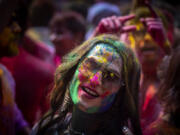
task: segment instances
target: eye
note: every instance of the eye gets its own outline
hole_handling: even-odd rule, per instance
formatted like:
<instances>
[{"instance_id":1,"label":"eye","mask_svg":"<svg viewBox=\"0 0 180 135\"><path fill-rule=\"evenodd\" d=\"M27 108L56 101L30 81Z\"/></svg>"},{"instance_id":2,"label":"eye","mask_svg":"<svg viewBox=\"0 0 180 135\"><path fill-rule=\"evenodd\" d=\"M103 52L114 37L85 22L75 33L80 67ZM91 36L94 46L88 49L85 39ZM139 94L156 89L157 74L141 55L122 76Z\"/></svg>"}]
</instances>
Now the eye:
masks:
<instances>
[{"instance_id":1,"label":"eye","mask_svg":"<svg viewBox=\"0 0 180 135\"><path fill-rule=\"evenodd\" d=\"M92 70L96 70L100 68L100 65L92 58L88 59L87 59L83 62L83 66L87 69Z\"/></svg>"},{"instance_id":2,"label":"eye","mask_svg":"<svg viewBox=\"0 0 180 135\"><path fill-rule=\"evenodd\" d=\"M116 75L114 75L116 74L110 71L104 71L102 74L103 80L108 81L118 81L119 79L120 78Z\"/></svg>"},{"instance_id":3,"label":"eye","mask_svg":"<svg viewBox=\"0 0 180 135\"><path fill-rule=\"evenodd\" d=\"M137 38L144 37L144 36L146 32L145 30L141 30L133 32L133 36Z\"/></svg>"}]
</instances>

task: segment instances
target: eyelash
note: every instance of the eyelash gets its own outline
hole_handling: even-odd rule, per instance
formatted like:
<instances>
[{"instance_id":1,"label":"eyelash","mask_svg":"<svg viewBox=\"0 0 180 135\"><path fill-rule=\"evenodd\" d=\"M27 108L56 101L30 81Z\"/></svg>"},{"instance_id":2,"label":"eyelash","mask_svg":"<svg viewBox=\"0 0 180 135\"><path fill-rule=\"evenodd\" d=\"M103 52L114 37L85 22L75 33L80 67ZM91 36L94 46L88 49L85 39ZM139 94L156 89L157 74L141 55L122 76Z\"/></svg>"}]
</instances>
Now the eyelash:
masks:
<instances>
[{"instance_id":1,"label":"eyelash","mask_svg":"<svg viewBox=\"0 0 180 135\"><path fill-rule=\"evenodd\" d=\"M112 81L110 82L119 81L120 78L114 73L110 71L106 70L103 70L102 73L102 81L110 81L108 82ZM89 59L85 61L82 66L84 66L82 67L88 70L95 70L93 71L98 70L99 70L101 66L93 60L91 59Z\"/></svg>"},{"instance_id":2,"label":"eyelash","mask_svg":"<svg viewBox=\"0 0 180 135\"><path fill-rule=\"evenodd\" d=\"M110 71L105 70L107 71L103 71L102 76L103 81L115 81L119 80L119 77L112 72Z\"/></svg>"}]
</instances>

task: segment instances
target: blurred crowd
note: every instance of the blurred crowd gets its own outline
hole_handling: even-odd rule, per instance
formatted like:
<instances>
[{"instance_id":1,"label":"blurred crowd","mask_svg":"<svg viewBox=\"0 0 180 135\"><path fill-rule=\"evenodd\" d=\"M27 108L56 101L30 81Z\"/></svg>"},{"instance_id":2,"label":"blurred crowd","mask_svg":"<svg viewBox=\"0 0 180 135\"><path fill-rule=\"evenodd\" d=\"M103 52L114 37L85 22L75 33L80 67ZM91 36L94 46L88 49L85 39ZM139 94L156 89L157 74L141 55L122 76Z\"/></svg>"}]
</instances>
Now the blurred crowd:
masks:
<instances>
[{"instance_id":1,"label":"blurred crowd","mask_svg":"<svg viewBox=\"0 0 180 135\"><path fill-rule=\"evenodd\" d=\"M139 101L138 105L139 115L141 129L143 135L180 135L180 41L180 3L168 0L75 0L10 0L0 0L0 80L0 135L29 135L33 127L52 106L50 102L51 92L56 86L55 81L56 70L60 67L64 57L73 49L87 40L102 34L110 34L115 35L129 47L131 48L138 59L141 69L138 94L136 93Z\"/></svg>"}]
</instances>

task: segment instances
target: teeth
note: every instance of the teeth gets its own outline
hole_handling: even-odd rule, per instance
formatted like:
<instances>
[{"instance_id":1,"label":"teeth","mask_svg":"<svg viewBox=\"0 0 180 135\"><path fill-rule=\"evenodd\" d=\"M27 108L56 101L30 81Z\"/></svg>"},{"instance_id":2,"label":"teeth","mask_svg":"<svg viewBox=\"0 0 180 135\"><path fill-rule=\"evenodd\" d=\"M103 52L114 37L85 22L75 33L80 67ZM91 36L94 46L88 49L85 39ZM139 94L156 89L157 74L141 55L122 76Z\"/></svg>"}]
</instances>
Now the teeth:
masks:
<instances>
[{"instance_id":1,"label":"teeth","mask_svg":"<svg viewBox=\"0 0 180 135\"><path fill-rule=\"evenodd\" d=\"M94 92L92 91L87 88L84 87L83 89L89 94L96 97L99 96Z\"/></svg>"}]
</instances>

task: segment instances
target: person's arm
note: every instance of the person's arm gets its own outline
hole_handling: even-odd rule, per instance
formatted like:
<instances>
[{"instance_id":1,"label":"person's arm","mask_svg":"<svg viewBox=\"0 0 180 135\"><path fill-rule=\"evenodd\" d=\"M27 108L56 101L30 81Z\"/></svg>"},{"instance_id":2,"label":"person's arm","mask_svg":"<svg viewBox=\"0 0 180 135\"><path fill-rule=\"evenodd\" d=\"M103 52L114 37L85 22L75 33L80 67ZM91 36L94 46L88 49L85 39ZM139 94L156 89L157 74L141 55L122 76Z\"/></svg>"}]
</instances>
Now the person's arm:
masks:
<instances>
[{"instance_id":1,"label":"person's arm","mask_svg":"<svg viewBox=\"0 0 180 135\"><path fill-rule=\"evenodd\" d=\"M90 36L92 37L96 36L100 34L115 34L124 33L136 30L136 26L133 25L125 26L124 25L127 21L132 19L136 16L132 15L127 15L129 16L123 16L119 17L117 16L113 16L105 18L103 18L95 29L92 35Z\"/></svg>"},{"instance_id":2,"label":"person's arm","mask_svg":"<svg viewBox=\"0 0 180 135\"><path fill-rule=\"evenodd\" d=\"M29 135L30 131L30 128L27 122L25 121L21 112L15 103L14 107L15 115L15 129L16 135Z\"/></svg>"}]
</instances>

